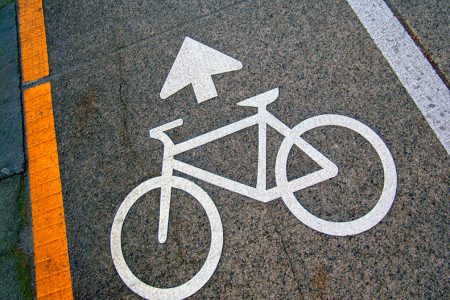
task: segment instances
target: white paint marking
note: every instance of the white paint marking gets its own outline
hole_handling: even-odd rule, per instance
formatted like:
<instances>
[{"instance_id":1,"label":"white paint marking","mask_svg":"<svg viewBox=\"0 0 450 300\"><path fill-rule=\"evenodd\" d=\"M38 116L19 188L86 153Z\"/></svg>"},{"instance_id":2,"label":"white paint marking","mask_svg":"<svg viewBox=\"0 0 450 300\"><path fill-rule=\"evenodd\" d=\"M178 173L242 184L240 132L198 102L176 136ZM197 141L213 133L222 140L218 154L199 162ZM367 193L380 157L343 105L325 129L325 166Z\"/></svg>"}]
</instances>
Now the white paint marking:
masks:
<instances>
[{"instance_id":1,"label":"white paint marking","mask_svg":"<svg viewBox=\"0 0 450 300\"><path fill-rule=\"evenodd\" d=\"M186 37L171 69L160 93L160 98L165 99L190 84L192 84L198 103L208 100L217 96L217 92L211 76L217 74L238 70L242 68L242 63L239 61L216 50L198 42L188 37Z\"/></svg>"},{"instance_id":2,"label":"white paint marking","mask_svg":"<svg viewBox=\"0 0 450 300\"><path fill-rule=\"evenodd\" d=\"M382 53L401 82L420 110L446 150L450 155L450 125L448 117L450 110L450 92L440 77L438 76L433 68L386 4L381 0L347 0L347 1Z\"/></svg>"},{"instance_id":3,"label":"white paint marking","mask_svg":"<svg viewBox=\"0 0 450 300\"><path fill-rule=\"evenodd\" d=\"M276 179L277 185L282 186L288 184L286 167L289 153L294 144L294 138L312 129L323 126L338 126L347 128L356 132L366 139L375 149L382 163L384 174L384 184L382 193L376 205L365 215L355 220L346 222L334 222L321 219L307 211L296 198L293 191L283 189L283 194L282 198L286 205L295 216L303 223L316 230L326 234L340 236L354 235L365 231L371 228L380 222L388 212L394 201L397 187L397 177L396 170L393 158L385 144L377 134L367 126L358 121L348 117L337 115L320 115L306 120L294 127L291 132L291 139L285 139L280 147L276 161Z\"/></svg>"},{"instance_id":4,"label":"white paint marking","mask_svg":"<svg viewBox=\"0 0 450 300\"><path fill-rule=\"evenodd\" d=\"M273 115L267 111L267 105L276 100L279 94L278 89L274 89L238 103L237 105L258 107L258 112L254 115L214 130L176 145L164 131L183 125L182 119L176 120L150 130L150 136L161 141L164 146L162 176L144 182L134 189L121 204L115 216L111 232L111 252L116 269L124 282L136 293L148 299L162 299L166 298L181 299L190 296L200 289L210 279L218 264L223 246L223 234L220 216L213 202L204 190L191 181L173 175L173 169L226 189L262 202L267 202L281 197L291 212L304 224L320 232L331 235L342 236L358 234L371 228L380 222L388 212L394 200L397 186L397 176L393 159L387 147L378 135L363 123L347 117L336 115L323 115L307 119L291 129ZM123 222L130 209L138 199L151 190L161 188L158 240L163 244L166 240L168 231L171 189L176 188L185 191L198 200L206 212L211 226L211 247L205 263L198 273L189 281L179 286L165 289L153 287L139 280L128 267L122 253L121 237ZM359 133L374 147L382 162L384 173L384 184L382 193L374 208L359 219L347 222L331 222L320 218L308 212L296 199L294 192L301 190L334 177L339 173L336 165L301 137L304 132L321 126L342 126ZM175 159L176 155L237 132L258 124L258 158L257 187L252 187L193 166ZM322 169L288 182L286 169L288 156L294 144L318 164ZM267 191L266 164L267 129L268 125L285 136L277 156L275 169L277 186Z\"/></svg>"},{"instance_id":5,"label":"white paint marking","mask_svg":"<svg viewBox=\"0 0 450 300\"><path fill-rule=\"evenodd\" d=\"M182 299L190 296L204 286L211 277L216 269L221 255L223 243L223 231L220 216L213 202L206 192L192 181L172 175L175 170L218 186L262 202L268 202L280 197L292 213L304 224L322 233L339 236L354 235L366 231L380 222L387 214L394 201L397 187L397 176L394 161L387 147L378 135L363 123L345 116L333 115L323 115L307 119L291 129L267 110L267 106L278 98L280 92L277 88L237 103L238 105L256 107L259 111L254 115L214 130L176 145L165 132L183 124L183 120L179 119L150 130L150 136L161 141L164 146L162 175L142 183L131 192L121 204L115 216L111 232L111 251L114 264L123 281L137 294L148 299ZM146 193L154 189L161 189L158 240L161 244L166 242L169 224L171 191L174 187L192 195L205 210L211 226L211 247L204 265L194 277L182 285L170 288L157 288L144 283L134 275L127 265L122 252L121 235L124 221L131 207ZM376 205L365 215L356 220L345 222L331 222L320 218L307 211L294 196L295 192L332 178L338 175L338 167L324 155L303 139L301 135L307 131L322 126L341 126L357 132L373 146L381 160L384 173L384 184L382 193ZM175 159L176 155L232 134L258 124L258 163L256 187L249 186L193 166ZM193 85L198 102L205 101L218 95L210 75L241 69L243 65L238 61L187 37L179 52L161 92L161 98L166 98L189 84ZM294 144L320 166L321 170L305 175L289 182L287 178L287 159ZM272 127L285 137L278 152L275 168L277 186L267 190L267 126ZM382 42L379 46L382 50L391 44ZM378 16L383 20L389 20L390 15L382 15ZM384 36L378 32L374 32L375 36Z\"/></svg>"},{"instance_id":6,"label":"white paint marking","mask_svg":"<svg viewBox=\"0 0 450 300\"><path fill-rule=\"evenodd\" d=\"M179 286L171 288L159 288L153 287L143 282L132 273L123 256L121 239L123 223L131 207L146 193L155 189L162 188L168 184L163 176L155 178L149 179L138 186L127 196L120 206L115 216L111 231L111 235L110 244L113 261L117 271L124 282L132 291L146 299L183 299L189 297L206 284L213 274L219 262L223 245L223 231L220 216L216 207L211 199L206 192L197 185L186 179L174 176L170 184L170 188L176 188L185 191L197 199L205 211L211 226L211 247L205 262L197 274L188 281Z\"/></svg>"}]
</instances>

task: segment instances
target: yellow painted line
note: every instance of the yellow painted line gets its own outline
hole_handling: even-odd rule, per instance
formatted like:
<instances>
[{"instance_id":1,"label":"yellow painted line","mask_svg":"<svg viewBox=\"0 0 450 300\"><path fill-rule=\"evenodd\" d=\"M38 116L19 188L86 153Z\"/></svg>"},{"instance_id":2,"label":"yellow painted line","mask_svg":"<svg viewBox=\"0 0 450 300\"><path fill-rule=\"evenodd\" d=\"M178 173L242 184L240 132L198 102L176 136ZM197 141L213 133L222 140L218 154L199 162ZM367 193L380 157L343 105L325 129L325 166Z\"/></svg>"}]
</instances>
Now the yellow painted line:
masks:
<instances>
[{"instance_id":1,"label":"yellow painted line","mask_svg":"<svg viewBox=\"0 0 450 300\"><path fill-rule=\"evenodd\" d=\"M37 299L73 299L69 260L60 174L52 103L51 86L49 82L24 90L24 103L29 170L30 192L33 228Z\"/></svg>"},{"instance_id":2,"label":"yellow painted line","mask_svg":"<svg viewBox=\"0 0 450 300\"><path fill-rule=\"evenodd\" d=\"M19 10L19 27L21 47L22 77L24 82L27 82L37 80L49 75L49 69L45 28L42 4L42 0L18 0Z\"/></svg>"},{"instance_id":3,"label":"yellow painted line","mask_svg":"<svg viewBox=\"0 0 450 300\"><path fill-rule=\"evenodd\" d=\"M25 123L27 144L30 192L33 228L35 268L37 299L73 299L73 295L70 268L60 173L52 102L51 85L47 82L24 90L23 96L24 100ZM21 47L22 78L24 82L39 80L49 75L49 69L44 18L42 0L19 0L19 27Z\"/></svg>"},{"instance_id":4,"label":"yellow painted line","mask_svg":"<svg viewBox=\"0 0 450 300\"><path fill-rule=\"evenodd\" d=\"M56 138L52 105L51 86L49 82L24 90L24 105L29 166L30 195L31 201L33 228L37 299L72 299L72 289L63 202Z\"/></svg>"}]
</instances>

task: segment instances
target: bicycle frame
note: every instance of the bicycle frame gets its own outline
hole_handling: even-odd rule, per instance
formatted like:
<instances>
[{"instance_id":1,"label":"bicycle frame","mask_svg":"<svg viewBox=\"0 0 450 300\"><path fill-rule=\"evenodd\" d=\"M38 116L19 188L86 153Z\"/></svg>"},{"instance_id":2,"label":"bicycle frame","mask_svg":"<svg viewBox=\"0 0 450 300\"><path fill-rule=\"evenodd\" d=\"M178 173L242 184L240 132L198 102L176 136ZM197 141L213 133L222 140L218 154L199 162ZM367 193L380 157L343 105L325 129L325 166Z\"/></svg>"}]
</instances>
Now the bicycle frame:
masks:
<instances>
[{"instance_id":1,"label":"bicycle frame","mask_svg":"<svg viewBox=\"0 0 450 300\"><path fill-rule=\"evenodd\" d=\"M278 98L278 88L237 103L241 106L253 106L259 108L256 114L186 141L175 145L168 135L164 131L181 125L183 120L177 120L151 130L150 135L162 141L164 145L162 176L167 185L161 188L160 222L159 241L163 244L167 235L171 190L170 180L175 170L228 190L235 192L264 203L280 198L284 192L295 192L329 179L337 175L337 166L308 143L300 137L291 136L291 129L283 123L267 110L267 105ZM204 170L175 159L175 156L254 125L258 125L258 159L257 182L256 187L249 186ZM266 153L267 126L271 127L287 138L293 139L294 144L315 160L323 169L314 172L291 181L286 184L267 189L266 166L267 168Z\"/></svg>"}]
</instances>

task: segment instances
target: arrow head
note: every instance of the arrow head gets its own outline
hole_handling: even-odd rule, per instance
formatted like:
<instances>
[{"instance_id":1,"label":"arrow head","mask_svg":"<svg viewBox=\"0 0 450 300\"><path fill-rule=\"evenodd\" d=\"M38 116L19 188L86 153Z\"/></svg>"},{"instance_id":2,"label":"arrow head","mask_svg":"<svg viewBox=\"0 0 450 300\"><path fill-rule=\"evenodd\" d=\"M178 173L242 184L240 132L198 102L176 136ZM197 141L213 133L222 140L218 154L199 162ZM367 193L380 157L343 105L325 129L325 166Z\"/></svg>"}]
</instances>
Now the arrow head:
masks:
<instances>
[{"instance_id":1,"label":"arrow head","mask_svg":"<svg viewBox=\"0 0 450 300\"><path fill-rule=\"evenodd\" d=\"M198 103L208 100L217 96L217 92L212 79L212 75L238 70L242 68L242 63L235 59L190 38L186 37L172 66L160 93L160 98L165 99L188 85L192 84Z\"/></svg>"}]
</instances>

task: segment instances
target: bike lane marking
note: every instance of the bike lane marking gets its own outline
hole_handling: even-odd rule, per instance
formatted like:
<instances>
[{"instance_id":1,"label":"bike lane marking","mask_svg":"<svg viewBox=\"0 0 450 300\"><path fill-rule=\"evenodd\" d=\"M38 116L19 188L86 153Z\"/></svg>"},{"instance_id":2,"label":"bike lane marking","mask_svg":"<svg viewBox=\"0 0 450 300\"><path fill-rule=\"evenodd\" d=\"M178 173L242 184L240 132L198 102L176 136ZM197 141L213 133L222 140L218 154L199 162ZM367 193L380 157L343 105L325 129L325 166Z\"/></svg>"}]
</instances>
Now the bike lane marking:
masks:
<instances>
[{"instance_id":1,"label":"bike lane marking","mask_svg":"<svg viewBox=\"0 0 450 300\"><path fill-rule=\"evenodd\" d=\"M330 235L340 236L355 235L370 229L379 223L389 211L395 199L397 187L397 175L394 160L388 148L381 138L369 127L354 119L339 115L321 115L307 119L291 129L266 110L267 105L275 101L280 94L277 88L241 101L236 105L256 107L258 111L255 115L208 132L179 144L175 144L165 132L183 124L183 119L178 119L150 129L150 137L161 141L164 145L163 152L162 175L143 182L130 193L121 204L115 216L111 231L110 247L115 267L123 281L132 291L147 299L183 299L194 294L206 284L214 273L222 253L223 238L221 220L214 203L205 191L194 183L172 174L177 171L262 202L267 202L281 197L289 209L299 221L315 230ZM167 288L154 287L137 278L128 266L123 254L121 237L123 224L127 214L140 197L156 188L161 188L158 238L161 245L167 238L171 190L177 188L185 191L198 200L207 213L211 226L211 248L206 262L193 278L179 286ZM325 156L301 138L302 134L311 129L327 125L343 127L355 131L368 141L376 151L383 165L384 179L383 191L376 205L365 215L355 220L334 222L323 219L311 213L301 205L293 193L334 177L338 175L338 167ZM256 187L252 187L176 160L176 155L230 135L253 125L258 125L258 170ZM181 79L182 84L175 84L176 88L169 88L168 94L177 92L180 86L195 85L194 79L202 78L203 69L197 67L197 61L209 61L209 53L191 53L183 54L186 41L191 39L186 37L164 85L180 78L183 73L189 74L188 79ZM266 190L266 133L268 125L285 137L278 152L275 169L277 187ZM290 181L287 177L287 158L294 144L319 165L322 169ZM186 67L178 68L173 66L183 65L183 59L190 62ZM207 97L196 97L199 102L208 100ZM216 91L214 83L207 88ZM166 93L161 92L161 98L165 98ZM221 232L218 239L217 231L219 227ZM213 210L218 213L208 213Z\"/></svg>"},{"instance_id":2,"label":"bike lane marking","mask_svg":"<svg viewBox=\"0 0 450 300\"><path fill-rule=\"evenodd\" d=\"M53 110L51 88L50 82L45 82L32 87L25 86L23 94L28 162L30 193L33 229L36 289L38 299L69 299L73 298L63 201ZM22 80L24 84L44 78L49 75L49 69L42 0L19 0L19 26L21 50Z\"/></svg>"},{"instance_id":3,"label":"bike lane marking","mask_svg":"<svg viewBox=\"0 0 450 300\"><path fill-rule=\"evenodd\" d=\"M347 0L347 1L399 79L448 153L450 154L450 122L446 116L450 111L450 93L447 87L409 35L383 0Z\"/></svg>"}]
</instances>

